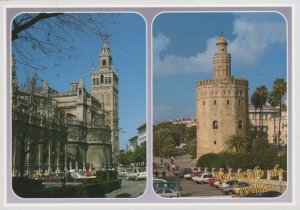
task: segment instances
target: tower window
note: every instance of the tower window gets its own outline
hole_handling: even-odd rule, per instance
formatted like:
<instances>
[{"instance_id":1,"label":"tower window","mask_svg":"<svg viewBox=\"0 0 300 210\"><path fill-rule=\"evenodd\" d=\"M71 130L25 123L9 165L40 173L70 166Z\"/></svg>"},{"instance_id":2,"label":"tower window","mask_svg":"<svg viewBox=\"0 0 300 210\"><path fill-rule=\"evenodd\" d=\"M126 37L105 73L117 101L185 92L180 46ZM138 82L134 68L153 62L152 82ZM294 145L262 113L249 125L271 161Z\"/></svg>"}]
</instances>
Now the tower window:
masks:
<instances>
[{"instance_id":1,"label":"tower window","mask_svg":"<svg viewBox=\"0 0 300 210\"><path fill-rule=\"evenodd\" d=\"M104 82L104 78L102 74L100 77L100 84L103 84Z\"/></svg>"},{"instance_id":2,"label":"tower window","mask_svg":"<svg viewBox=\"0 0 300 210\"><path fill-rule=\"evenodd\" d=\"M205 106L205 101L203 101L203 106Z\"/></svg>"},{"instance_id":3,"label":"tower window","mask_svg":"<svg viewBox=\"0 0 300 210\"><path fill-rule=\"evenodd\" d=\"M95 78L93 78L93 85L97 84L96 83Z\"/></svg>"},{"instance_id":4,"label":"tower window","mask_svg":"<svg viewBox=\"0 0 300 210\"><path fill-rule=\"evenodd\" d=\"M240 104L240 99L238 102L239 106Z\"/></svg>"},{"instance_id":5,"label":"tower window","mask_svg":"<svg viewBox=\"0 0 300 210\"><path fill-rule=\"evenodd\" d=\"M109 84L111 84L111 77L109 77Z\"/></svg>"},{"instance_id":6,"label":"tower window","mask_svg":"<svg viewBox=\"0 0 300 210\"><path fill-rule=\"evenodd\" d=\"M243 127L243 125L242 120L239 120L239 129L242 129Z\"/></svg>"},{"instance_id":7,"label":"tower window","mask_svg":"<svg viewBox=\"0 0 300 210\"><path fill-rule=\"evenodd\" d=\"M214 105L216 105L216 100L214 100Z\"/></svg>"},{"instance_id":8,"label":"tower window","mask_svg":"<svg viewBox=\"0 0 300 210\"><path fill-rule=\"evenodd\" d=\"M216 141L214 141L215 146L216 145Z\"/></svg>"},{"instance_id":9,"label":"tower window","mask_svg":"<svg viewBox=\"0 0 300 210\"><path fill-rule=\"evenodd\" d=\"M213 129L218 129L218 121L213 121Z\"/></svg>"},{"instance_id":10,"label":"tower window","mask_svg":"<svg viewBox=\"0 0 300 210\"><path fill-rule=\"evenodd\" d=\"M102 66L106 66L106 60L103 60L102 62Z\"/></svg>"},{"instance_id":11,"label":"tower window","mask_svg":"<svg viewBox=\"0 0 300 210\"><path fill-rule=\"evenodd\" d=\"M227 105L229 105L229 100L227 100Z\"/></svg>"},{"instance_id":12,"label":"tower window","mask_svg":"<svg viewBox=\"0 0 300 210\"><path fill-rule=\"evenodd\" d=\"M83 95L82 94L82 91L80 89L79 91L79 96Z\"/></svg>"},{"instance_id":13,"label":"tower window","mask_svg":"<svg viewBox=\"0 0 300 210\"><path fill-rule=\"evenodd\" d=\"M108 84L108 78L106 76L105 80L105 84Z\"/></svg>"},{"instance_id":14,"label":"tower window","mask_svg":"<svg viewBox=\"0 0 300 210\"><path fill-rule=\"evenodd\" d=\"M96 84L99 85L99 78L96 79Z\"/></svg>"}]
</instances>

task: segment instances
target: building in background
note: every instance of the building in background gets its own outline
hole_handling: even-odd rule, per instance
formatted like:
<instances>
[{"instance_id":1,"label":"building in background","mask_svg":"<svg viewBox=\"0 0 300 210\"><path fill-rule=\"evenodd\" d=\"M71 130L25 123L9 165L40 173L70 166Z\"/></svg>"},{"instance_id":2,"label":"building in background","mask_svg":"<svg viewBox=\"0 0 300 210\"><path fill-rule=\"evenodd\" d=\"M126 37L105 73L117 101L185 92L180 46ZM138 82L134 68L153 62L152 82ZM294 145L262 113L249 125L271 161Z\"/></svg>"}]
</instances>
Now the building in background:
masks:
<instances>
[{"instance_id":1,"label":"building in background","mask_svg":"<svg viewBox=\"0 0 300 210\"><path fill-rule=\"evenodd\" d=\"M275 107L275 108L267 104L267 105L263 106L262 112L261 113L259 109L255 109L253 105L251 103L249 106L249 118L250 122L254 127L254 129L259 130L262 125L263 132L265 132L268 136L268 142L271 144L275 144L286 145L287 143L287 112L282 110L280 123L281 124L280 131L281 134L279 138L278 137L279 128L278 130L279 122L279 107ZM261 126L260 124L260 120L262 117L262 124Z\"/></svg>"},{"instance_id":2,"label":"building in background","mask_svg":"<svg viewBox=\"0 0 300 210\"><path fill-rule=\"evenodd\" d=\"M248 131L249 114L248 113L248 81L243 79L235 79L231 74L231 56L227 51L227 46L228 44L223 34L221 34L216 44L217 48L217 52L215 54L213 59L214 67L214 79L210 80L202 80L197 82L196 101L196 113L198 125L197 132L197 156L198 158L203 155L209 153L217 153L225 149L226 147L225 143L228 138L233 135L247 135Z\"/></svg>"}]
</instances>

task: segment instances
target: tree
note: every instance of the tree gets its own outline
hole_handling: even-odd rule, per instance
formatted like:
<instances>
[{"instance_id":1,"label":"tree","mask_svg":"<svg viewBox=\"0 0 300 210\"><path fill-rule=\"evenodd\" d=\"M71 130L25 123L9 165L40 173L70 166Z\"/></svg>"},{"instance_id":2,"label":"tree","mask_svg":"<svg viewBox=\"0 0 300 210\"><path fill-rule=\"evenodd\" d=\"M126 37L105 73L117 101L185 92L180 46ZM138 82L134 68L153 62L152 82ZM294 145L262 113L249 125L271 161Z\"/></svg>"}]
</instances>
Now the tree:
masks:
<instances>
[{"instance_id":1,"label":"tree","mask_svg":"<svg viewBox=\"0 0 300 210\"><path fill-rule=\"evenodd\" d=\"M259 107L259 97L257 93L258 92L254 92L251 97L251 103L253 104L255 111L255 128L257 131L257 110Z\"/></svg>"},{"instance_id":2,"label":"tree","mask_svg":"<svg viewBox=\"0 0 300 210\"><path fill-rule=\"evenodd\" d=\"M133 156L134 160L134 162L139 163L145 163L146 161L146 142L144 142L142 143L140 144L142 145L138 145L134 152Z\"/></svg>"},{"instance_id":3,"label":"tree","mask_svg":"<svg viewBox=\"0 0 300 210\"><path fill-rule=\"evenodd\" d=\"M255 101L257 104L260 110L260 124L259 122L260 128L259 133L259 137L262 137L263 133L263 108L266 104L268 96L268 91L266 87L267 86L262 85L262 86L257 87L254 94L255 94Z\"/></svg>"},{"instance_id":4,"label":"tree","mask_svg":"<svg viewBox=\"0 0 300 210\"><path fill-rule=\"evenodd\" d=\"M282 101L281 101L284 95L286 94L287 90L287 85L283 78L279 78L274 81L273 88L274 95L275 95L278 101L279 105L279 117L278 134L278 140L277 145L280 140L281 130L280 132L281 124L282 106Z\"/></svg>"},{"instance_id":5,"label":"tree","mask_svg":"<svg viewBox=\"0 0 300 210\"><path fill-rule=\"evenodd\" d=\"M197 156L197 139L193 139L189 141L188 140L187 147L188 153L190 154L192 159L196 158Z\"/></svg>"},{"instance_id":6,"label":"tree","mask_svg":"<svg viewBox=\"0 0 300 210\"><path fill-rule=\"evenodd\" d=\"M276 108L279 104L279 99L277 94L273 91L271 91L269 95L268 100L269 104L273 107L273 115L272 113L273 121L273 132L274 130L273 137L273 143L279 144L278 143L278 142L276 130L276 125L275 120L277 116L276 109Z\"/></svg>"},{"instance_id":7,"label":"tree","mask_svg":"<svg viewBox=\"0 0 300 210\"><path fill-rule=\"evenodd\" d=\"M36 70L47 69L47 67L37 62L34 55L38 52L50 58L54 58L54 66L58 65L56 61L67 57L74 57L75 42L74 44L70 34L74 32L78 34L90 36L98 36L102 37L106 36L106 25L114 24L114 20L107 20L103 14L83 13L22 13L15 17L12 23L11 33L12 49L17 64L23 66L25 70L31 69Z\"/></svg>"},{"instance_id":8,"label":"tree","mask_svg":"<svg viewBox=\"0 0 300 210\"><path fill-rule=\"evenodd\" d=\"M226 148L226 150L233 152L240 153L245 153L249 147L251 143L251 142L250 138L244 136L238 135L233 135L229 137L229 139L225 142Z\"/></svg>"}]
</instances>

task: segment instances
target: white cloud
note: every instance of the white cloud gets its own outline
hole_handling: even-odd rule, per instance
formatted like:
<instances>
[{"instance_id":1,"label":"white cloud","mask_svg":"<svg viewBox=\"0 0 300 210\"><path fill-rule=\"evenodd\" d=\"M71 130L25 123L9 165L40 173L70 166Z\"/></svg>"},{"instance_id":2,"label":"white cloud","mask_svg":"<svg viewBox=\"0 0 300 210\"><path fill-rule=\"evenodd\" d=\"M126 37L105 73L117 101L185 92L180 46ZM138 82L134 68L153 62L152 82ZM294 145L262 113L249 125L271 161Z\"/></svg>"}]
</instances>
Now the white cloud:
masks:
<instances>
[{"instance_id":1,"label":"white cloud","mask_svg":"<svg viewBox=\"0 0 300 210\"><path fill-rule=\"evenodd\" d=\"M234 28L233 34L235 35L235 39L231 41L228 40L229 44L228 46L229 51L232 55L232 62L236 64L236 66L248 68L260 61L260 58L266 48L270 45L276 43L284 43L286 37L284 23L273 21L269 19L263 20L259 18L251 19L251 16L242 16L237 17L233 24ZM196 55L188 57L168 54L162 57L160 53L167 49L170 44L172 44L172 40L161 33L154 37L153 44L153 53L154 75L169 75L184 74L207 71L212 71L213 65L213 56L216 51L216 45L217 37L213 37L207 40L206 45L206 51L196 53Z\"/></svg>"}]
</instances>

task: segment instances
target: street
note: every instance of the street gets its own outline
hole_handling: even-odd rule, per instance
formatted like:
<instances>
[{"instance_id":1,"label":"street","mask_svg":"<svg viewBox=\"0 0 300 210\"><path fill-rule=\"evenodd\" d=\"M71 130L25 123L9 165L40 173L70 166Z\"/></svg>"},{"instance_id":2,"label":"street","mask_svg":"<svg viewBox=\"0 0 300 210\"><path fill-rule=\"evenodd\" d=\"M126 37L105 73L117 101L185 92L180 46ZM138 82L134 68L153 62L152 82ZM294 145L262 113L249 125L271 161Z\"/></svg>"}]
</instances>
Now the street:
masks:
<instances>
[{"instance_id":1,"label":"street","mask_svg":"<svg viewBox=\"0 0 300 210\"><path fill-rule=\"evenodd\" d=\"M134 198L138 197L143 194L146 188L146 180L141 180L137 181L133 180L127 180L123 177L118 177L123 180L122 181L121 188L118 189L110 193L106 194L106 198Z\"/></svg>"},{"instance_id":2,"label":"street","mask_svg":"<svg viewBox=\"0 0 300 210\"><path fill-rule=\"evenodd\" d=\"M166 167L165 163L169 164L170 160L168 159L163 159L163 164L161 164L160 159L161 158L154 158L154 171L158 171L158 177L156 178L164 179L169 182L175 182L180 185L176 186L176 190L180 192L182 198L183 197L193 197L210 196L214 197L215 196L227 196L218 189L210 186L209 184L197 184L194 182L190 180L186 180L183 178L179 178L172 173L173 172L168 173L166 169ZM185 167L191 167L193 164L192 159L191 161L190 155L182 153L175 156L174 164L179 165L180 168ZM163 171L167 172L165 178L162 174Z\"/></svg>"}]
</instances>

